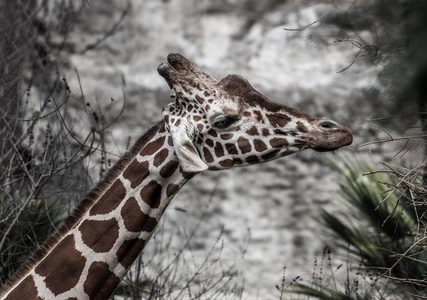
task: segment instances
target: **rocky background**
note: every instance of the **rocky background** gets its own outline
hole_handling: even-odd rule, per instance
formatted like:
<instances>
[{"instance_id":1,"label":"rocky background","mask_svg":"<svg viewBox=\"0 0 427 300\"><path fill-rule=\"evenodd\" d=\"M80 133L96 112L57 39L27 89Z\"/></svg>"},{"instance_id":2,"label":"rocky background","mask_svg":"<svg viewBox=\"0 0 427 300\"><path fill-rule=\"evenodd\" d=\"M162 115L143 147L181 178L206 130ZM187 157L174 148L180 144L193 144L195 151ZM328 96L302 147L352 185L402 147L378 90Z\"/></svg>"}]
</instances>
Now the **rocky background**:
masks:
<instances>
[{"instance_id":1,"label":"rocky background","mask_svg":"<svg viewBox=\"0 0 427 300\"><path fill-rule=\"evenodd\" d=\"M74 120L83 124L82 136L89 132L91 120L87 118L81 101L82 93L92 108L99 109L106 124L119 119L104 132L108 160L112 163L124 153L129 144L160 120L161 108L170 101L168 86L155 70L171 51L181 53L205 71L220 79L231 73L242 75L259 91L271 99L319 117L327 117L347 125L355 135L353 145L332 153L321 154L307 151L264 164L218 172L207 172L196 177L183 188L166 212L161 225L143 257L153 257L162 243L162 252L148 273L153 276L169 263L175 252L181 251L186 263L181 270L184 275L202 267L206 277L220 276L232 266L232 284L243 293L242 299L278 299L276 287L282 279L284 267L287 280L300 276L309 281L317 260L321 259L325 246L331 247L334 267L346 262L346 253L336 247L336 241L317 220L316 212L320 206L340 213L336 182L338 175L331 167L331 161L338 161L350 156L364 156L374 161L378 155L391 158L397 152L388 145L358 146L379 138L383 132L368 123L371 117L380 114L378 95L384 88L377 78L384 68L384 63L371 62L359 54L360 49L350 42L336 40L351 31L332 23L333 16L345 14L352 4L319 4L315 1L195 0L145 0L117 1L92 1L82 12L68 40L74 47L64 74L72 91L75 113ZM93 168L93 182L98 180L99 161L89 161ZM372 32L362 29L358 33L367 39L372 38Z\"/></svg>"}]
</instances>

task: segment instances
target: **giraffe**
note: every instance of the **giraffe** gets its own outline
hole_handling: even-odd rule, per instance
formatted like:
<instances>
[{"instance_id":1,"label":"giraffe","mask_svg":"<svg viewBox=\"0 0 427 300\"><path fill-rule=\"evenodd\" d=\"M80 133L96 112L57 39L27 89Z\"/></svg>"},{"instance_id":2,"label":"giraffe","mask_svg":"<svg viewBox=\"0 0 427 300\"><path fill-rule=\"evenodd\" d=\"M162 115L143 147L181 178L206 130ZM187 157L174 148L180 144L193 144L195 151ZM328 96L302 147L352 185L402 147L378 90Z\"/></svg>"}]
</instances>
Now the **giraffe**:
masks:
<instances>
[{"instance_id":1,"label":"giraffe","mask_svg":"<svg viewBox=\"0 0 427 300\"><path fill-rule=\"evenodd\" d=\"M230 75L218 82L214 78L200 70L181 54L168 54L167 61L158 66L158 72L174 92L174 100L162 109L162 120L137 140L130 150L109 170L107 174L86 196L52 236L32 256L0 291L0 299L8 300L23 299L107 299L114 291L121 279L148 242L160 218L174 196L192 177L206 170L220 170L268 161L306 149L318 151L331 151L352 143L352 134L348 128L332 120L314 117L270 100L255 90L244 78L237 75Z\"/></svg>"}]
</instances>

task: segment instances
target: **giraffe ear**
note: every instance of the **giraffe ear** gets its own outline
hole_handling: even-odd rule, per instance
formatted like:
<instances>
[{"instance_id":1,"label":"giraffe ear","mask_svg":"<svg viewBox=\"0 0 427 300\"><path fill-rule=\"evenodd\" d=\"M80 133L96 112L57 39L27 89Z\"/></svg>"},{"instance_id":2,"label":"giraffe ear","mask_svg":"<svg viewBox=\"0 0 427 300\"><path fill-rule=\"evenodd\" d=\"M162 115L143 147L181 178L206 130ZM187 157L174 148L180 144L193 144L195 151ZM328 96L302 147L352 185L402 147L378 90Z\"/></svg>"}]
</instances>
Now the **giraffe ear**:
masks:
<instances>
[{"instance_id":1,"label":"giraffe ear","mask_svg":"<svg viewBox=\"0 0 427 300\"><path fill-rule=\"evenodd\" d=\"M188 172L200 172L204 171L208 169L208 167L202 160L190 137L190 133L187 126L182 124L172 130L172 135L173 141L175 148L176 153L183 171Z\"/></svg>"}]
</instances>

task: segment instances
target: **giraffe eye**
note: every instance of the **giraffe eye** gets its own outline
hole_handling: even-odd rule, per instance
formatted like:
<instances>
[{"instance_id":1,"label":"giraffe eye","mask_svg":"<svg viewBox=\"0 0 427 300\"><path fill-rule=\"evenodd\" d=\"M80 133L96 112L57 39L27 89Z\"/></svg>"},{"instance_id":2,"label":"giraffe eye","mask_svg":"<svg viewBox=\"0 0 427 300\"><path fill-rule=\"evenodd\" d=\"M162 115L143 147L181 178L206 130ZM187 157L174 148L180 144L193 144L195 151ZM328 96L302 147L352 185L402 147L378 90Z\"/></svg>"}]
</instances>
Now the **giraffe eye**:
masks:
<instances>
[{"instance_id":1,"label":"giraffe eye","mask_svg":"<svg viewBox=\"0 0 427 300\"><path fill-rule=\"evenodd\" d=\"M218 116L214 121L212 125L213 126L220 129L224 129L229 127L230 126L236 121L237 121L237 118L235 117L224 115L220 115L222 116Z\"/></svg>"}]
</instances>

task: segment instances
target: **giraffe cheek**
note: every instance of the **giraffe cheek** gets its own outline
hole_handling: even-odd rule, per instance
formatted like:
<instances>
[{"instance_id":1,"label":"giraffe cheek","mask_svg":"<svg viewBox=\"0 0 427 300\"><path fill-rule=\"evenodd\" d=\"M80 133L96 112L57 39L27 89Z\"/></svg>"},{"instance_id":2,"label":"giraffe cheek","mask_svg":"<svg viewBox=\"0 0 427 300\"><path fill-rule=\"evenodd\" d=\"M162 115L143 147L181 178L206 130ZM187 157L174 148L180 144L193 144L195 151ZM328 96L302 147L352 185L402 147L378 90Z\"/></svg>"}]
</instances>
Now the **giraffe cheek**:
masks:
<instances>
[{"instance_id":1,"label":"giraffe cheek","mask_svg":"<svg viewBox=\"0 0 427 300\"><path fill-rule=\"evenodd\" d=\"M236 146L234 145L236 144L231 143L227 143L225 144L226 150L227 151L229 155L238 155L238 151Z\"/></svg>"},{"instance_id":2,"label":"giraffe cheek","mask_svg":"<svg viewBox=\"0 0 427 300\"><path fill-rule=\"evenodd\" d=\"M287 140L288 139L282 138L272 138L269 143L274 148L282 148L288 146L289 144Z\"/></svg>"},{"instance_id":3,"label":"giraffe cheek","mask_svg":"<svg viewBox=\"0 0 427 300\"><path fill-rule=\"evenodd\" d=\"M255 139L253 143L254 143L254 148L255 146L256 151L260 153L265 151L266 149L267 151L267 146L263 141L259 139Z\"/></svg>"},{"instance_id":4,"label":"giraffe cheek","mask_svg":"<svg viewBox=\"0 0 427 300\"><path fill-rule=\"evenodd\" d=\"M211 163L215 160L214 159L210 151L207 147L204 147L203 150L203 154L204 158L207 163Z\"/></svg>"},{"instance_id":5,"label":"giraffe cheek","mask_svg":"<svg viewBox=\"0 0 427 300\"><path fill-rule=\"evenodd\" d=\"M224 149L222 144L218 142L215 145L214 150L216 157L219 158L223 157L225 153L224 154Z\"/></svg>"},{"instance_id":6,"label":"giraffe cheek","mask_svg":"<svg viewBox=\"0 0 427 300\"><path fill-rule=\"evenodd\" d=\"M237 144L242 154L245 154L252 151L252 147L249 140L243 137L239 137Z\"/></svg>"}]
</instances>

